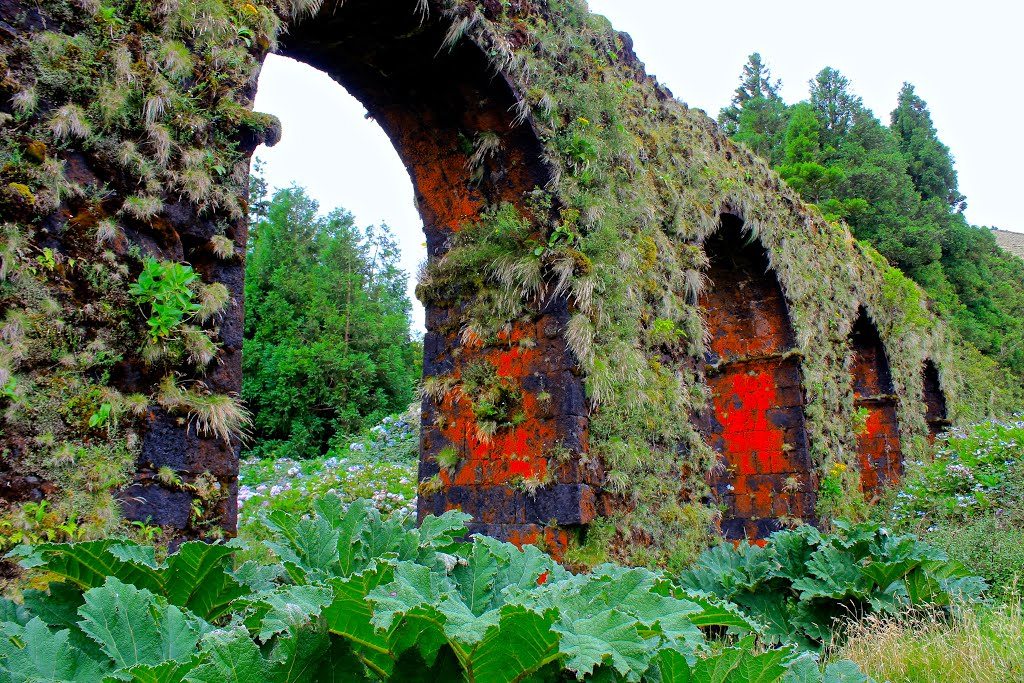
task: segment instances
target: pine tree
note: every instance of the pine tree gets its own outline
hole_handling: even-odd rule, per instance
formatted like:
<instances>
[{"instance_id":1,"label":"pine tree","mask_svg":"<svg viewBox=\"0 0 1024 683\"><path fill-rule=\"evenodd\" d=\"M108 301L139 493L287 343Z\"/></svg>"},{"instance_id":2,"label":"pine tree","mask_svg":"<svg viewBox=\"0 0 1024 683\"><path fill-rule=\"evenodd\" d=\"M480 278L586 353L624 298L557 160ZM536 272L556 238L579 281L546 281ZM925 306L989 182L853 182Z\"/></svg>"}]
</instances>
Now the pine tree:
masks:
<instances>
[{"instance_id":1,"label":"pine tree","mask_svg":"<svg viewBox=\"0 0 1024 683\"><path fill-rule=\"evenodd\" d=\"M917 95L912 84L904 83L899 95L897 108L891 113L891 129L898 139L901 151L908 162L908 171L923 200L940 199L954 211L961 212L966 208L965 197L959 192L957 175L949 148L939 140L926 103Z\"/></svg>"},{"instance_id":2,"label":"pine tree","mask_svg":"<svg viewBox=\"0 0 1024 683\"><path fill-rule=\"evenodd\" d=\"M784 161L778 168L780 175L807 201L818 204L833 195L835 186L844 178L841 169L835 166L827 167L823 164L820 142L821 125L813 107L808 102L801 102L790 108L785 135ZM843 216L827 215L825 217L837 219Z\"/></svg>"},{"instance_id":3,"label":"pine tree","mask_svg":"<svg viewBox=\"0 0 1024 683\"><path fill-rule=\"evenodd\" d=\"M720 110L719 123L727 133L759 154L766 157L774 164L782 162L778 153L785 129L786 106L779 94L782 81L772 78L770 70L763 61L760 54L755 52L749 56L741 74L740 83L735 92L730 106Z\"/></svg>"},{"instance_id":4,"label":"pine tree","mask_svg":"<svg viewBox=\"0 0 1024 683\"><path fill-rule=\"evenodd\" d=\"M748 62L743 68L740 85L736 90L731 104L740 107L749 100L757 98L770 99L780 99L778 92L781 87L781 80L773 80L770 70L762 60L761 55L755 51L748 58Z\"/></svg>"},{"instance_id":5,"label":"pine tree","mask_svg":"<svg viewBox=\"0 0 1024 683\"><path fill-rule=\"evenodd\" d=\"M856 112L863 108L861 98L852 94L849 89L850 83L840 72L830 67L824 67L810 83L810 102L818 112L823 125L822 138L823 147L838 147L841 139L852 128Z\"/></svg>"}]
</instances>

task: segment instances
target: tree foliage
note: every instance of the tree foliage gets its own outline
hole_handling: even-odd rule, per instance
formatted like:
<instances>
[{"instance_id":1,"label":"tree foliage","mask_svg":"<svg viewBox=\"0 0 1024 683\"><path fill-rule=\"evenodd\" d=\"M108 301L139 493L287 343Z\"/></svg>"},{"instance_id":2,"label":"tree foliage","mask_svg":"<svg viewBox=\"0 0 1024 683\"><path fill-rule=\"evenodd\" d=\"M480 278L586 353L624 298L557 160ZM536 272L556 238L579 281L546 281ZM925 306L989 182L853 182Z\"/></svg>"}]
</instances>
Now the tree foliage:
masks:
<instances>
[{"instance_id":1,"label":"tree foliage","mask_svg":"<svg viewBox=\"0 0 1024 683\"><path fill-rule=\"evenodd\" d=\"M888 127L882 124L853 91L849 80L835 68L825 67L809 83L809 99L792 105L783 103L760 55L754 53L745 66L732 104L722 111L719 119L729 134L769 160L784 179L829 220L847 222L857 238L869 242L890 261L927 290L941 315L949 319L964 337L1011 372L1024 376L1024 292L1018 284L1024 280L1024 263L999 249L988 229L969 225L963 214L967 202L960 191L950 149L940 141L927 106L908 82L902 87Z\"/></svg>"},{"instance_id":2,"label":"tree foliage","mask_svg":"<svg viewBox=\"0 0 1024 683\"><path fill-rule=\"evenodd\" d=\"M243 396L252 410L257 447L265 450L287 443L289 456L317 456L326 450L334 436L358 432L388 414L403 410L411 401L421 362L420 351L410 332L410 305L406 292L406 274L398 268L399 250L387 227L359 229L350 213L338 209L325 216L318 214L318 205L299 187L279 190L255 217L250 233L246 268Z\"/></svg>"}]
</instances>

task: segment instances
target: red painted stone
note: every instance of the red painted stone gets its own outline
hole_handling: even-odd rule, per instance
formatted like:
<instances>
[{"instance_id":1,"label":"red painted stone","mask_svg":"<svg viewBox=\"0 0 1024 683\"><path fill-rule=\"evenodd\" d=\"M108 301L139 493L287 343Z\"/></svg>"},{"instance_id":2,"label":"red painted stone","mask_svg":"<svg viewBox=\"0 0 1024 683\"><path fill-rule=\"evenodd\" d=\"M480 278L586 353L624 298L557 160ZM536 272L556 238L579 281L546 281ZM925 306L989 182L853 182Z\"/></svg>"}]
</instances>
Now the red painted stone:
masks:
<instances>
[{"instance_id":1,"label":"red painted stone","mask_svg":"<svg viewBox=\"0 0 1024 683\"><path fill-rule=\"evenodd\" d=\"M722 460L710 482L718 500L725 508L721 529L728 539L759 539L778 528L777 518L784 516L812 522L814 498L804 428L803 404L799 360L788 353L795 344L784 297L762 247L743 236L739 219L727 216L719 233L708 240L704 247L712 264L708 274L712 284L701 298L711 338L706 378L712 393L712 413L701 420L701 432Z\"/></svg>"},{"instance_id":2,"label":"red painted stone","mask_svg":"<svg viewBox=\"0 0 1024 683\"><path fill-rule=\"evenodd\" d=\"M902 476L903 467L896 399L886 352L876 327L871 321L865 309L861 308L851 332L852 361L851 368L855 407L867 412L867 420L861 433L857 435L857 441L862 491L871 496L877 495L881 488L897 484Z\"/></svg>"}]
</instances>

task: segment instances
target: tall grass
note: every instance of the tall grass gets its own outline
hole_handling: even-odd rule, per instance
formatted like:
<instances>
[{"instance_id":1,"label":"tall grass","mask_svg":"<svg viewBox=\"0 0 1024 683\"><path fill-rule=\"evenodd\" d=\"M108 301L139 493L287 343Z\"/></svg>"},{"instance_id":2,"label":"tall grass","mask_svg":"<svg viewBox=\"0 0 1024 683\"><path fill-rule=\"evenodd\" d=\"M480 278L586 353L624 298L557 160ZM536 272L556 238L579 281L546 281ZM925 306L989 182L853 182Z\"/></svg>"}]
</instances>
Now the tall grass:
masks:
<instances>
[{"instance_id":1,"label":"tall grass","mask_svg":"<svg viewBox=\"0 0 1024 683\"><path fill-rule=\"evenodd\" d=\"M896 683L1019 683L1024 680L1024 612L1020 598L998 607L972 606L957 607L950 615L939 612L917 612L894 617L871 616L850 625L842 642L835 642L827 648L832 659L850 658L875 680Z\"/></svg>"}]
</instances>

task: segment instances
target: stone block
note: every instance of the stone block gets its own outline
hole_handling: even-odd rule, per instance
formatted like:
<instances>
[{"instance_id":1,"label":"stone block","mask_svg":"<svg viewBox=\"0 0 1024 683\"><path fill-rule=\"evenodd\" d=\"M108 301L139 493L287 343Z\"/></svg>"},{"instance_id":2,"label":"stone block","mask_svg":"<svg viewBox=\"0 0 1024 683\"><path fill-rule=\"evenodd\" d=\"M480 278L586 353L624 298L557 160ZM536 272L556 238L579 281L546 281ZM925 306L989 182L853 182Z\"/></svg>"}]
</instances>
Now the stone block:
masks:
<instances>
[{"instance_id":1,"label":"stone block","mask_svg":"<svg viewBox=\"0 0 1024 683\"><path fill-rule=\"evenodd\" d=\"M553 521L561 525L577 525L589 523L596 515L596 497L594 489L590 486L582 484L559 484L549 487L543 488L525 498L525 521L542 524Z\"/></svg>"}]
</instances>

